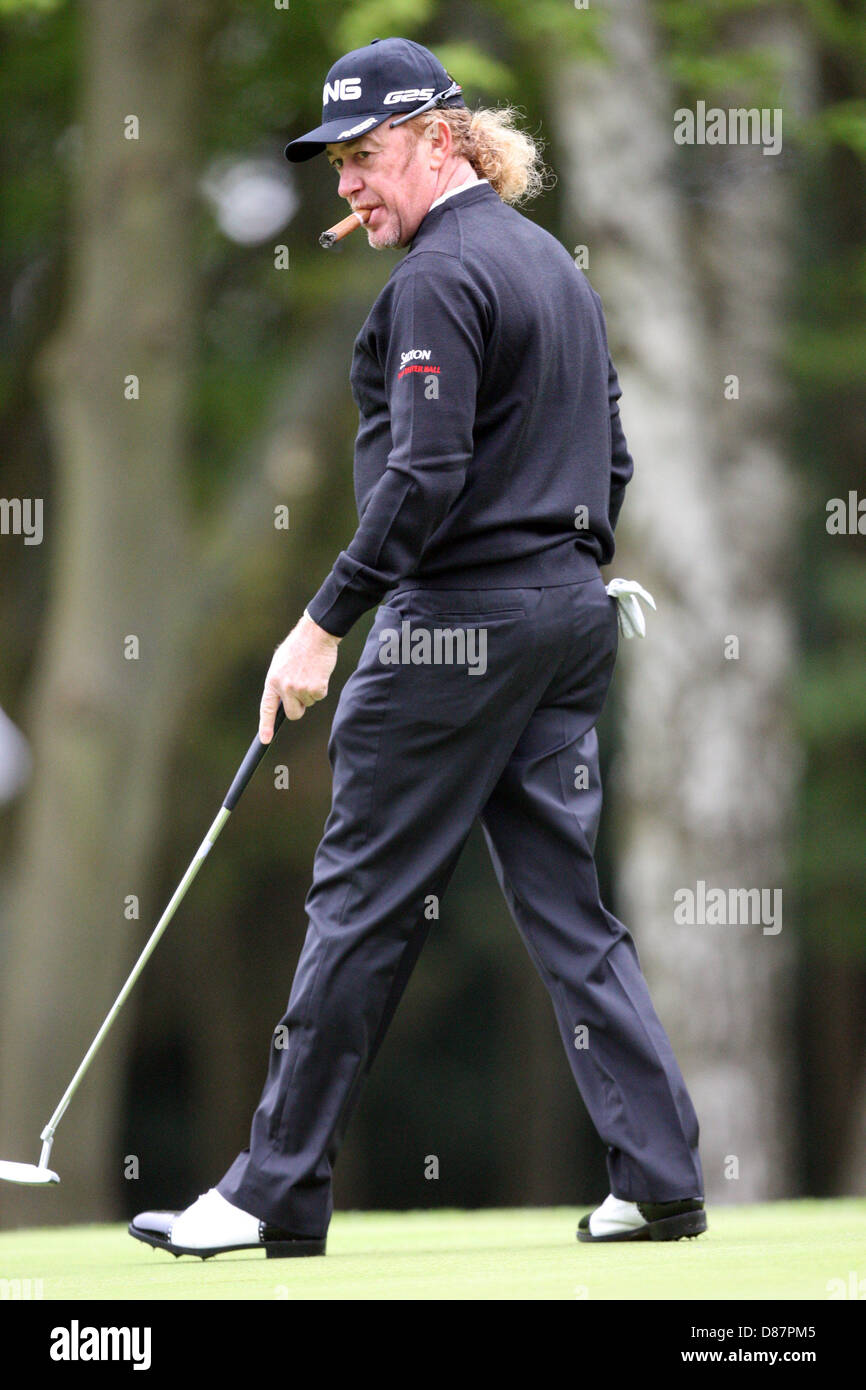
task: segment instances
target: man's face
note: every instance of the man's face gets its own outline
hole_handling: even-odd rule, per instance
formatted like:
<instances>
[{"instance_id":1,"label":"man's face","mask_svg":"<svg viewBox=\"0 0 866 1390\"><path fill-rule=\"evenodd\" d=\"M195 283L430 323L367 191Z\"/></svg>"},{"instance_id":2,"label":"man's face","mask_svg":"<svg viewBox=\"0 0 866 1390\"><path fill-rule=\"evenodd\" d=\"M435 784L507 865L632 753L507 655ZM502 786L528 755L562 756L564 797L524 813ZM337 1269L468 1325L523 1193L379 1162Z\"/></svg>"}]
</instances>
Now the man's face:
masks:
<instances>
[{"instance_id":1,"label":"man's face","mask_svg":"<svg viewBox=\"0 0 866 1390\"><path fill-rule=\"evenodd\" d=\"M435 196L437 170L430 167L431 145L426 139L416 140L404 125L391 129L386 122L368 135L352 142L326 145L328 161L339 173L338 195L347 199L353 210L373 208L366 226L369 244L376 250L408 245Z\"/></svg>"}]
</instances>

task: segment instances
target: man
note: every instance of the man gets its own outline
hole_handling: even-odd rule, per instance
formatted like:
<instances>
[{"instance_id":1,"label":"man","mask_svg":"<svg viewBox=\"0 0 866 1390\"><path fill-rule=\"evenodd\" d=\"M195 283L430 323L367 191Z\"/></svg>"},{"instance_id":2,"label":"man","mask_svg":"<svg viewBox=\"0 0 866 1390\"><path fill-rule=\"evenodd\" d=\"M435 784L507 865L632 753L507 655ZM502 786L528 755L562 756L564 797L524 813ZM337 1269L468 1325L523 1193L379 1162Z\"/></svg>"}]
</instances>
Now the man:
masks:
<instances>
[{"instance_id":1,"label":"man","mask_svg":"<svg viewBox=\"0 0 866 1390\"><path fill-rule=\"evenodd\" d=\"M617 608L598 571L613 555L613 531L633 467L617 412L620 387L608 354L601 302L560 244L508 204L541 185L535 145L502 112L467 112L459 87L427 48L392 37L344 55L327 74L322 125L286 148L293 162L326 152L349 206L369 213L366 235L373 248L407 247L356 339L351 377L360 423L354 452L358 531L271 662L261 703L260 738L269 742L280 700L291 720L326 695L340 640L363 613L380 604L357 669L342 691L332 729L333 799L306 903L310 923L285 1016L275 1032L268 1075L249 1143L217 1186L183 1212L143 1213L129 1226L133 1236L176 1253L206 1254L263 1245L270 1257L323 1253L332 1208L331 1172L352 1110L424 942L430 897L441 898L473 821L480 816L500 883L531 957L548 987L575 1079L607 1151L612 1194L578 1228L580 1240L674 1239L706 1230L696 1116L666 1035L654 1012L629 933L601 904L593 857L601 799L595 727L610 681L617 649Z\"/></svg>"}]
</instances>

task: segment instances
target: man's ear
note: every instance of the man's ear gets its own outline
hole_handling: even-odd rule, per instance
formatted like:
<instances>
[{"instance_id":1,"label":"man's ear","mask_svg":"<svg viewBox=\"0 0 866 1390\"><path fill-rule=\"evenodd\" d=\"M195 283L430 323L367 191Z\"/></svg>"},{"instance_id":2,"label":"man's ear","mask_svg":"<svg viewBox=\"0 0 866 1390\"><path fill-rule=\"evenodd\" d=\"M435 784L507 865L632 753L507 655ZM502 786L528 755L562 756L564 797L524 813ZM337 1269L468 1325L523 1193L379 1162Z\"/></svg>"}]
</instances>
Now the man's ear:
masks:
<instances>
[{"instance_id":1,"label":"man's ear","mask_svg":"<svg viewBox=\"0 0 866 1390\"><path fill-rule=\"evenodd\" d=\"M449 124L443 119L438 119L432 129L432 133L430 137L431 154L432 158L431 163L433 168L440 168L453 152L454 145L452 133Z\"/></svg>"}]
</instances>

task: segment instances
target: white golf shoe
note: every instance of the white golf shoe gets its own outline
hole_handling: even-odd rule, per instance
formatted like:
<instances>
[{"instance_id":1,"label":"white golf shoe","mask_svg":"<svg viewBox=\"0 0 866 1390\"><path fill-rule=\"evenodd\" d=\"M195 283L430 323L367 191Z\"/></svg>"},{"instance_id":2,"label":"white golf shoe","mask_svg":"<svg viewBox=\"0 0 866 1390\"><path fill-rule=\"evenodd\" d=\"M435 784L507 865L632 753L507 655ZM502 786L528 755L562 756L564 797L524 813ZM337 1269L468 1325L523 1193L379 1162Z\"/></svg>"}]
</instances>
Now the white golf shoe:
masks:
<instances>
[{"instance_id":1,"label":"white golf shoe","mask_svg":"<svg viewBox=\"0 0 866 1390\"><path fill-rule=\"evenodd\" d=\"M688 1199L663 1203L635 1203L618 1199L610 1193L601 1206L582 1218L577 1229L577 1240L584 1242L600 1242L654 1240L675 1240L700 1234L707 1230L707 1220L702 1199Z\"/></svg>"},{"instance_id":2,"label":"white golf shoe","mask_svg":"<svg viewBox=\"0 0 866 1390\"><path fill-rule=\"evenodd\" d=\"M176 1256L184 1254L195 1255L205 1259L217 1254L246 1249L264 1249L268 1258L325 1254L326 1239L295 1235L283 1231L232 1205L215 1189L211 1189L183 1211L147 1211L135 1217L128 1227L130 1235L156 1248L163 1249Z\"/></svg>"}]
</instances>

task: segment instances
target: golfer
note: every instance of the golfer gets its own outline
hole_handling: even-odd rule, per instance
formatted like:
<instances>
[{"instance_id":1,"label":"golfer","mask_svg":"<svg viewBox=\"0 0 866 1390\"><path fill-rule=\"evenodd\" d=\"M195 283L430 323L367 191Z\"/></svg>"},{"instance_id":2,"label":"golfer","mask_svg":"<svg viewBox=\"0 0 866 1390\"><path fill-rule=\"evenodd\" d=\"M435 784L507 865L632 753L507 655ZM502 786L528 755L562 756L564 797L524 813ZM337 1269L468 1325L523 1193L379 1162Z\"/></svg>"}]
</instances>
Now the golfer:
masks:
<instances>
[{"instance_id":1,"label":"golfer","mask_svg":"<svg viewBox=\"0 0 866 1390\"><path fill-rule=\"evenodd\" d=\"M278 1256L323 1254L332 1210L332 1171L352 1111L408 980L470 829L479 816L506 901L550 996L574 1079L607 1152L610 1194L577 1228L581 1240L676 1239L706 1230L696 1115L667 1036L653 1008L630 934L601 903L593 853L602 799L595 728L612 677L618 641L617 605L599 571L614 555L614 529L633 467L618 414L619 385L609 357L600 300L560 243L510 205L541 190L544 172L534 143L514 126L511 111L468 111L459 87L429 50L403 38L386 38L344 55L327 74L321 125L286 147L292 162L326 153L343 199L362 216L373 249L406 248L355 341L350 381L360 417L353 464L359 527L271 662L261 703L260 738L269 742L280 700L291 720L325 697L341 639L367 610L379 605L362 654L338 701L329 746L334 795L306 902L309 925L285 1015L273 1034L267 1078L246 1148L218 1184L183 1212L143 1212L129 1227L134 1236L171 1252L203 1255L255 1246Z\"/></svg>"}]
</instances>

